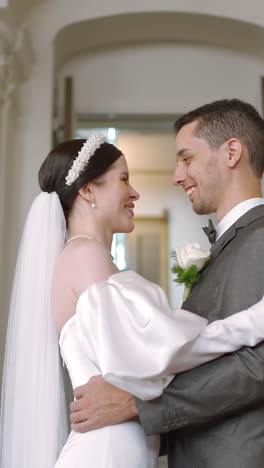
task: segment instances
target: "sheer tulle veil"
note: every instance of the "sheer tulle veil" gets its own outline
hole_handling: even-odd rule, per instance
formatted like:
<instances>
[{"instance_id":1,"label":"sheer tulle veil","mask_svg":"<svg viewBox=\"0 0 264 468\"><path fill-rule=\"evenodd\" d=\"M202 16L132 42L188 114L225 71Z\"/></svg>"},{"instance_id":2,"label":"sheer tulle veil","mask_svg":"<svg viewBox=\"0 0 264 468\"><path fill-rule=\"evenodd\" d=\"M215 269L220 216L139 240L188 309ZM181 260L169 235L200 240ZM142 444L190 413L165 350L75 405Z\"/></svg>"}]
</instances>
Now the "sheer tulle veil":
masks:
<instances>
[{"instance_id":1,"label":"sheer tulle veil","mask_svg":"<svg viewBox=\"0 0 264 468\"><path fill-rule=\"evenodd\" d=\"M58 338L51 314L50 299L51 282L55 259L64 246L66 230L65 219L58 195L54 192L50 193L42 192L34 201L28 215L24 229L18 256L11 300L6 346L2 392L0 428L0 468L53 468L61 448L67 436L67 423L62 374L58 345Z\"/></svg>"}]
</instances>

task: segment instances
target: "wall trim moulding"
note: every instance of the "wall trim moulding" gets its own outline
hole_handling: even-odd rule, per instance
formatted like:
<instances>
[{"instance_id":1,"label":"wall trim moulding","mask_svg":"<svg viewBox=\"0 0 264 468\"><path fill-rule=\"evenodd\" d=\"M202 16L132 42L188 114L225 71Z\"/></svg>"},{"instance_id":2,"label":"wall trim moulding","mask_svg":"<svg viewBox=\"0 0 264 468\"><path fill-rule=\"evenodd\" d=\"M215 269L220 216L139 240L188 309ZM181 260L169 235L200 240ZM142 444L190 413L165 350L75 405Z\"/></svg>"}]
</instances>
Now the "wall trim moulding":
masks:
<instances>
[{"instance_id":1,"label":"wall trim moulding","mask_svg":"<svg viewBox=\"0 0 264 468\"><path fill-rule=\"evenodd\" d=\"M15 57L16 66L18 70L20 81L24 81L30 76L34 61L34 57L35 59L31 38L26 28L22 27L17 33L14 45L13 53Z\"/></svg>"},{"instance_id":2,"label":"wall trim moulding","mask_svg":"<svg viewBox=\"0 0 264 468\"><path fill-rule=\"evenodd\" d=\"M9 99L17 89L19 85L29 77L31 72L34 61L34 54L30 38L25 28L23 28L18 31L12 46L6 47L5 51L0 52L0 100L3 102Z\"/></svg>"}]
</instances>

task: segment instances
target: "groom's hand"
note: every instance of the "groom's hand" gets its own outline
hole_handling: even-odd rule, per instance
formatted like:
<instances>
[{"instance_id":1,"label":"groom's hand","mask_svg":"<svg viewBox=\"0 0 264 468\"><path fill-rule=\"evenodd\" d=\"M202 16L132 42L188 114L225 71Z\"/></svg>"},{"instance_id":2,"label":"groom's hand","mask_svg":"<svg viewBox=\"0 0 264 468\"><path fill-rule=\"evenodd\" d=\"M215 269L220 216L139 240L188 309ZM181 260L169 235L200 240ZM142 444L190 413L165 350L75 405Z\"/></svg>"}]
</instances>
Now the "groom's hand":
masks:
<instances>
[{"instance_id":1,"label":"groom's hand","mask_svg":"<svg viewBox=\"0 0 264 468\"><path fill-rule=\"evenodd\" d=\"M85 432L107 426L117 424L136 417L138 413L135 403L134 397L130 394L108 383L100 376L94 376L85 385L78 387L74 390L75 401L71 403L70 408L72 413L70 417L72 430L79 432Z\"/></svg>"}]
</instances>

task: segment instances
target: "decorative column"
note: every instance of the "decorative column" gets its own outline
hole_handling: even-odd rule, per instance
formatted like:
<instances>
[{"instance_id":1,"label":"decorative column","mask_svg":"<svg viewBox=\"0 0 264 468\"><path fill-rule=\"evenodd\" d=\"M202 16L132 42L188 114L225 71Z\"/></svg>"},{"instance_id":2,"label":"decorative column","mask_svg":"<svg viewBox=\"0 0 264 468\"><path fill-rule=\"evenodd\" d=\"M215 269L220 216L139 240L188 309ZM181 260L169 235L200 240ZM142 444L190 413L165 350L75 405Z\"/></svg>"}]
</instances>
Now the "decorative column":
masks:
<instances>
[{"instance_id":1,"label":"decorative column","mask_svg":"<svg viewBox=\"0 0 264 468\"><path fill-rule=\"evenodd\" d=\"M4 260L4 252L6 252L4 236L8 236L7 229L8 195L13 188L12 183L11 170L12 164L16 150L16 143L17 118L19 114L18 101L18 93L20 85L27 79L31 72L33 61L33 52L30 39L24 27L16 32L14 43L10 44L8 40L2 41L3 47L0 51L0 218L1 222L0 237L0 289L3 277L1 270Z\"/></svg>"},{"instance_id":2,"label":"decorative column","mask_svg":"<svg viewBox=\"0 0 264 468\"><path fill-rule=\"evenodd\" d=\"M5 340L5 331L7 322L14 261L11 258L12 246L10 242L10 236L12 227L11 204L12 194L19 197L15 192L16 188L14 181L15 162L19 156L16 140L19 113L18 98L20 85L26 80L31 71L33 60L32 50L30 41L25 30L18 31L12 44L8 41L2 41L0 52L0 289L1 311L0 344L0 384L1 380ZM2 38L0 33L0 42Z\"/></svg>"},{"instance_id":3,"label":"decorative column","mask_svg":"<svg viewBox=\"0 0 264 468\"><path fill-rule=\"evenodd\" d=\"M0 238L0 265L2 266L4 262L3 254L4 252L4 239L6 223L6 215L5 211L6 199L8 195L7 178L7 158L12 156L10 153L11 148L8 148L8 142L13 128L12 121L12 115L15 115L15 111L14 107L16 106L15 92L17 85L14 66L14 56L6 54L0 56L0 217L1 221Z\"/></svg>"},{"instance_id":4,"label":"decorative column","mask_svg":"<svg viewBox=\"0 0 264 468\"><path fill-rule=\"evenodd\" d=\"M6 208L6 202L8 198L8 191L13 189L9 185L7 178L7 162L8 157L12 157L12 150L8 144L12 128L12 106L14 106L16 85L13 67L13 56L3 53L0 57L0 287L1 313L0 342L0 376L1 378L5 343L5 331L7 323L9 304L9 295L7 286L8 282L8 271L7 258L5 258L6 245L5 245L8 235L8 222Z\"/></svg>"}]
</instances>

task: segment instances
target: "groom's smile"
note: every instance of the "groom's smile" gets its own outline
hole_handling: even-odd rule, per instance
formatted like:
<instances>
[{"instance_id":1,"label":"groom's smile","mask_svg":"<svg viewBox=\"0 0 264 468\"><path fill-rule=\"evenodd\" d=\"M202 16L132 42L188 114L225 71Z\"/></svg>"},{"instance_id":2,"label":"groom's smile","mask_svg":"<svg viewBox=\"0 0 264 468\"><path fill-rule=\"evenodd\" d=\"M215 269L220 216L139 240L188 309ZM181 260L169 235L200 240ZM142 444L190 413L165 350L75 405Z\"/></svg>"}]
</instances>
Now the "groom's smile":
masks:
<instances>
[{"instance_id":1,"label":"groom's smile","mask_svg":"<svg viewBox=\"0 0 264 468\"><path fill-rule=\"evenodd\" d=\"M190 199L192 200L192 197L191 196L196 189L196 185L192 185L186 188L185 189L185 190L187 193Z\"/></svg>"},{"instance_id":2,"label":"groom's smile","mask_svg":"<svg viewBox=\"0 0 264 468\"><path fill-rule=\"evenodd\" d=\"M196 133L197 120L185 125L181 128L176 136L176 151L177 163L172 182L176 185L181 185L187 194L192 204L194 211L198 214L208 214L217 211L219 202L221 203L222 194L224 191L224 185L219 168L219 162L223 159L217 150L213 150L205 139L197 136Z\"/></svg>"}]
</instances>

